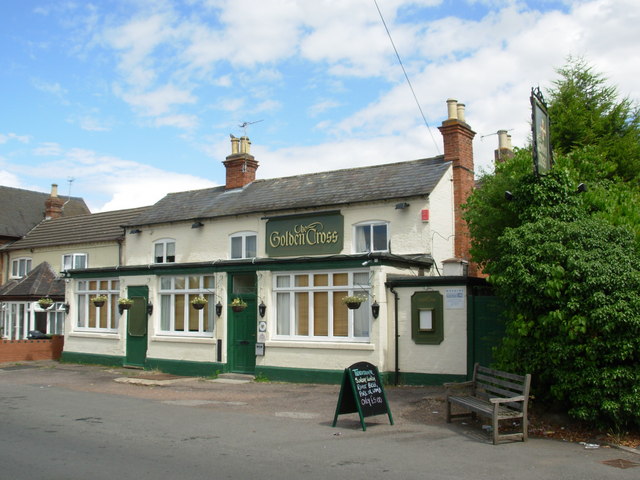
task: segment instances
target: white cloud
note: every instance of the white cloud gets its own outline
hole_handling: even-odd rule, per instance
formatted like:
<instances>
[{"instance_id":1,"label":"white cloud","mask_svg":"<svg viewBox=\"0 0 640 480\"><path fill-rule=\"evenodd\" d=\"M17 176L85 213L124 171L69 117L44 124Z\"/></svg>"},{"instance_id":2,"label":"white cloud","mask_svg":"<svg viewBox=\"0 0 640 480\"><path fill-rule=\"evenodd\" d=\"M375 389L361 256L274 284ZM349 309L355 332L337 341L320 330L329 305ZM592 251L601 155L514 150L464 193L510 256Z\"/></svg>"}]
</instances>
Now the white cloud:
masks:
<instances>
[{"instance_id":1,"label":"white cloud","mask_svg":"<svg viewBox=\"0 0 640 480\"><path fill-rule=\"evenodd\" d=\"M23 143L29 143L30 139L31 138L27 135L20 135L13 133L4 134L0 133L0 144L9 143L7 142L13 141L17 141Z\"/></svg>"},{"instance_id":2,"label":"white cloud","mask_svg":"<svg viewBox=\"0 0 640 480\"><path fill-rule=\"evenodd\" d=\"M170 111L173 107L185 104L192 104L196 102L196 98L188 91L172 85L166 85L156 89L156 90L143 93L121 93L123 99L133 106L145 116L158 116L163 115Z\"/></svg>"},{"instance_id":3,"label":"white cloud","mask_svg":"<svg viewBox=\"0 0 640 480\"><path fill-rule=\"evenodd\" d=\"M57 143L53 142L42 142L33 151L34 154L38 156L58 156L62 154L63 150L61 146Z\"/></svg>"}]
</instances>

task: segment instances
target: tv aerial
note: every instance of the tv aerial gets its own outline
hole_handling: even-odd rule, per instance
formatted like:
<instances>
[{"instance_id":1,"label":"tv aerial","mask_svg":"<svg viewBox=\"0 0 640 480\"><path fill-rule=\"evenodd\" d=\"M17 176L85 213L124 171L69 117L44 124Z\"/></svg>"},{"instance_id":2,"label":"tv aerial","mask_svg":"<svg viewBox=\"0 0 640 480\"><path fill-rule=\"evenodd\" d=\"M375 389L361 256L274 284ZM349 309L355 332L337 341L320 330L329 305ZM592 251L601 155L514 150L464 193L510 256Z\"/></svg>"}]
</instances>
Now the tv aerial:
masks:
<instances>
[{"instance_id":1,"label":"tv aerial","mask_svg":"<svg viewBox=\"0 0 640 480\"><path fill-rule=\"evenodd\" d=\"M262 120L259 120L251 122L244 122L239 125L239 127L243 129L245 138L247 135L247 126L262 122L264 120L260 119Z\"/></svg>"}]
</instances>

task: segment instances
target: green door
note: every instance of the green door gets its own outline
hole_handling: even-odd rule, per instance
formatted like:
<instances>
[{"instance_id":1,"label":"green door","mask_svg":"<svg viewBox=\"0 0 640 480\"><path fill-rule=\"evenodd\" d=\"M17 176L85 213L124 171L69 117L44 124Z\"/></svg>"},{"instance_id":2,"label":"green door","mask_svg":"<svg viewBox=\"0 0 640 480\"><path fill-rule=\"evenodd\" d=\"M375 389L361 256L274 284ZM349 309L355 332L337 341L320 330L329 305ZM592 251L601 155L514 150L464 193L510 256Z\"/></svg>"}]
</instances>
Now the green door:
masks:
<instances>
[{"instance_id":1,"label":"green door","mask_svg":"<svg viewBox=\"0 0 640 480\"><path fill-rule=\"evenodd\" d=\"M126 341L126 349L125 366L144 367L146 358L147 346L147 334L148 314L147 310L148 298L148 287L144 286L128 287L128 297L135 301L129 310L124 310L122 318L126 317L127 332Z\"/></svg>"},{"instance_id":2,"label":"green door","mask_svg":"<svg viewBox=\"0 0 640 480\"><path fill-rule=\"evenodd\" d=\"M228 358L230 372L254 374L255 370L255 350L257 331L257 312L256 277L255 273L230 274L230 295L228 299L228 305L235 298L240 298L247 303L247 307L242 311L238 312L229 307L227 312L228 338Z\"/></svg>"}]
</instances>

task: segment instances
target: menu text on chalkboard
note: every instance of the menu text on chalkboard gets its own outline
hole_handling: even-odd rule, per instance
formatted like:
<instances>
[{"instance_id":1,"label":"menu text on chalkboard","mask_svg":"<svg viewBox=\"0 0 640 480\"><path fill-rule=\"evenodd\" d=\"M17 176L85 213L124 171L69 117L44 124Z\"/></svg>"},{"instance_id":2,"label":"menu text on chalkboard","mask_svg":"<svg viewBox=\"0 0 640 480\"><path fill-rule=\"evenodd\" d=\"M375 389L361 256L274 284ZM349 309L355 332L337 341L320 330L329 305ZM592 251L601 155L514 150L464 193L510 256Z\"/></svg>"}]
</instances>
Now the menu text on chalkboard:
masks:
<instances>
[{"instance_id":1,"label":"menu text on chalkboard","mask_svg":"<svg viewBox=\"0 0 640 480\"><path fill-rule=\"evenodd\" d=\"M393 420L379 375L377 367L367 362L358 362L345 369L343 376L341 388L334 418L333 425L335 427L339 415L349 413L358 413L363 430L366 430L365 417L384 414L388 415L391 425L393 425Z\"/></svg>"}]
</instances>

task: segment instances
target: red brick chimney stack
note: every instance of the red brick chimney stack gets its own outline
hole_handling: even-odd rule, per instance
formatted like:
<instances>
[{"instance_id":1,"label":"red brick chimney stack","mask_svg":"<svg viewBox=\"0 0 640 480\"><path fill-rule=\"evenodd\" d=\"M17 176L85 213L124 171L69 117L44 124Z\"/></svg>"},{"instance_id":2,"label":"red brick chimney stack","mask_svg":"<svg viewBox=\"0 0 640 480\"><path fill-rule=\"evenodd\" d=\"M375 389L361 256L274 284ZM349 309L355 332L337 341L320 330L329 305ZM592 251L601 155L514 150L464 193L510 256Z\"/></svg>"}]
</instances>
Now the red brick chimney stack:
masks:
<instances>
[{"instance_id":1,"label":"red brick chimney stack","mask_svg":"<svg viewBox=\"0 0 640 480\"><path fill-rule=\"evenodd\" d=\"M58 197L58 184L52 184L51 192L49 197L45 201L45 219L49 219L60 218L63 213L64 200Z\"/></svg>"},{"instance_id":2,"label":"red brick chimney stack","mask_svg":"<svg viewBox=\"0 0 640 480\"><path fill-rule=\"evenodd\" d=\"M241 188L255 180L258 163L250 153L250 147L251 143L248 137L245 136L238 138L231 135L231 140L232 152L223 163L226 169L226 179L225 190Z\"/></svg>"},{"instance_id":3,"label":"red brick chimney stack","mask_svg":"<svg viewBox=\"0 0 640 480\"><path fill-rule=\"evenodd\" d=\"M447 99L448 119L443 122L439 129L443 137L444 149L444 160L452 162L453 168L454 222L454 257L469 262L468 271L468 276L478 276L478 267L470 261L470 237L467 224L462 217L462 207L475 186L473 150L472 143L475 133L465 121L465 106L452 99Z\"/></svg>"}]
</instances>

